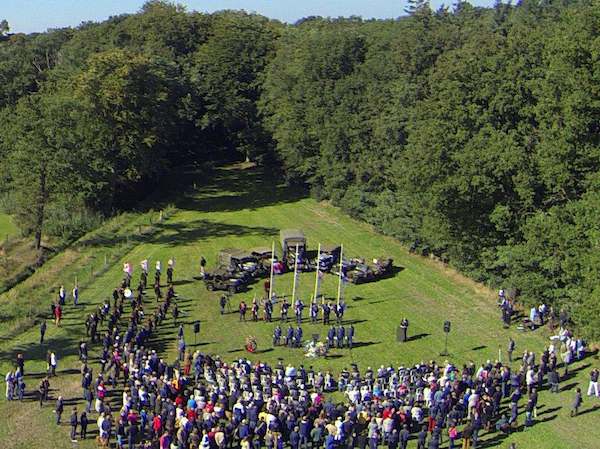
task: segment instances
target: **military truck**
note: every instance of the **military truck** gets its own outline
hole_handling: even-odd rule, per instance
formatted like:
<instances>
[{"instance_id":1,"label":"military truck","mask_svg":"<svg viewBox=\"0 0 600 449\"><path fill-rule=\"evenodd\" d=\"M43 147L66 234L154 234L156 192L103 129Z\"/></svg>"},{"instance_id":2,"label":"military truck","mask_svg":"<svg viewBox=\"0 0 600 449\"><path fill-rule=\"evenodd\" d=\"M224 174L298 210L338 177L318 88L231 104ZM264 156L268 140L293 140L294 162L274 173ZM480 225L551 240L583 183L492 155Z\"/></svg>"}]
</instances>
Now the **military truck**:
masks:
<instances>
[{"instance_id":1,"label":"military truck","mask_svg":"<svg viewBox=\"0 0 600 449\"><path fill-rule=\"evenodd\" d=\"M263 275L264 271L259 262L258 258L249 251L232 248L221 250L218 255L218 265L234 272L243 273L253 277L257 277Z\"/></svg>"},{"instance_id":2,"label":"military truck","mask_svg":"<svg viewBox=\"0 0 600 449\"><path fill-rule=\"evenodd\" d=\"M242 279L234 276L234 273L223 268L220 268L214 271L205 273L204 282L208 291L221 290L227 291L231 294L234 294L243 290L247 283Z\"/></svg>"},{"instance_id":3,"label":"military truck","mask_svg":"<svg viewBox=\"0 0 600 449\"><path fill-rule=\"evenodd\" d=\"M298 261L302 268L308 264L305 258L306 250L307 248L306 239L303 232L297 229L280 230L280 239L282 250L282 259L287 265L289 269L293 269L296 257L296 248L298 251Z\"/></svg>"},{"instance_id":4,"label":"military truck","mask_svg":"<svg viewBox=\"0 0 600 449\"><path fill-rule=\"evenodd\" d=\"M389 258L384 259L373 259L373 265L368 265L362 260L353 259L351 263L348 265L348 269L344 271L345 275L349 282L356 284L371 282L375 281L383 277L392 271L393 265L393 260Z\"/></svg>"}]
</instances>

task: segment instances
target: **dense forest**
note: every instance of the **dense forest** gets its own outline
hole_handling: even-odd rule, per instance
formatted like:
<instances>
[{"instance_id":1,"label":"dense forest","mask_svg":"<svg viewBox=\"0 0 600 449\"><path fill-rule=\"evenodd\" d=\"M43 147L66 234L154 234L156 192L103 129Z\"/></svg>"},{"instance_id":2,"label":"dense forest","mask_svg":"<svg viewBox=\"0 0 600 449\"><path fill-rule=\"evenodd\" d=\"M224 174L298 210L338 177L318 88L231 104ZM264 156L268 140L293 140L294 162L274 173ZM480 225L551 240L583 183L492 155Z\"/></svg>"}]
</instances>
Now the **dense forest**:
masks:
<instances>
[{"instance_id":1,"label":"dense forest","mask_svg":"<svg viewBox=\"0 0 600 449\"><path fill-rule=\"evenodd\" d=\"M0 23L0 99L1 205L40 246L43 234L76 235L102 218L132 205L174 166L242 159L281 166L289 182L307 185L314 197L330 200L353 216L370 223L423 255L433 254L477 280L518 289L523 304L545 303L568 311L589 338L600 338L600 226L597 213L600 199L600 1L524 0L515 5L498 3L492 8L477 8L464 1L433 11L424 0L411 1L406 16L394 20L328 19L310 16L290 26L245 12L223 11L212 15L185 11L182 7L159 1L148 2L138 14L118 16L104 22L28 35L10 34L7 22Z\"/></svg>"}]
</instances>

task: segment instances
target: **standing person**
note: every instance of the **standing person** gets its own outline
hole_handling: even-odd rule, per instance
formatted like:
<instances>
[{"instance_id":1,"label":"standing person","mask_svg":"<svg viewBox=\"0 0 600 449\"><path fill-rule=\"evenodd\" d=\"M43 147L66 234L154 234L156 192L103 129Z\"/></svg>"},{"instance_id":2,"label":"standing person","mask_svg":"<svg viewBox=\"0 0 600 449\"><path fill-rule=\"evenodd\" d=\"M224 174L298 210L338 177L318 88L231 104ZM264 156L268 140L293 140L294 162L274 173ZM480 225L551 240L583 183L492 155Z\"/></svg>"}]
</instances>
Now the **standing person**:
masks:
<instances>
[{"instance_id":1,"label":"standing person","mask_svg":"<svg viewBox=\"0 0 600 449\"><path fill-rule=\"evenodd\" d=\"M205 277L205 273L206 259L202 256L201 255L200 262L200 270L201 278L203 278Z\"/></svg>"},{"instance_id":2,"label":"standing person","mask_svg":"<svg viewBox=\"0 0 600 449\"><path fill-rule=\"evenodd\" d=\"M155 266L155 284L158 284L160 287L161 269L161 264L160 260L157 260Z\"/></svg>"},{"instance_id":3,"label":"standing person","mask_svg":"<svg viewBox=\"0 0 600 449\"><path fill-rule=\"evenodd\" d=\"M463 442L462 449L470 449L471 445L471 441L472 429L471 424L467 424L463 429L462 435L463 439Z\"/></svg>"},{"instance_id":4,"label":"standing person","mask_svg":"<svg viewBox=\"0 0 600 449\"><path fill-rule=\"evenodd\" d=\"M225 307L227 303L227 298L225 294L222 294L220 300L220 311L221 315L224 315L225 311Z\"/></svg>"},{"instance_id":5,"label":"standing person","mask_svg":"<svg viewBox=\"0 0 600 449\"><path fill-rule=\"evenodd\" d=\"M550 385L550 392L555 393L559 393L559 376L558 372L556 368L552 369L548 375L548 381Z\"/></svg>"},{"instance_id":6,"label":"standing person","mask_svg":"<svg viewBox=\"0 0 600 449\"><path fill-rule=\"evenodd\" d=\"M129 425L129 426L126 433L127 433L128 439L128 448L130 449L134 449L136 440L139 433L139 429L137 424L138 423L134 422Z\"/></svg>"},{"instance_id":7,"label":"standing person","mask_svg":"<svg viewBox=\"0 0 600 449\"><path fill-rule=\"evenodd\" d=\"M160 281L156 281L154 285L154 293L155 291L156 302L160 302L160 298L161 300L163 296L160 287Z\"/></svg>"},{"instance_id":8,"label":"standing person","mask_svg":"<svg viewBox=\"0 0 600 449\"><path fill-rule=\"evenodd\" d=\"M328 303L323 302L322 306L323 314L323 324L326 325L330 324L331 305Z\"/></svg>"},{"instance_id":9,"label":"standing person","mask_svg":"<svg viewBox=\"0 0 600 449\"><path fill-rule=\"evenodd\" d=\"M449 445L449 449L455 449L455 445L454 443L455 441L458 437L458 431L455 424L453 422L448 429Z\"/></svg>"},{"instance_id":10,"label":"standing person","mask_svg":"<svg viewBox=\"0 0 600 449\"><path fill-rule=\"evenodd\" d=\"M590 380L587 395L590 396L593 394L596 397L600 397L599 389L598 387L598 383L600 372L597 368L594 368L590 373Z\"/></svg>"},{"instance_id":11,"label":"standing person","mask_svg":"<svg viewBox=\"0 0 600 449\"><path fill-rule=\"evenodd\" d=\"M417 438L417 449L425 449L426 445L427 433L427 426L422 426L421 431L418 433Z\"/></svg>"},{"instance_id":12,"label":"standing person","mask_svg":"<svg viewBox=\"0 0 600 449\"><path fill-rule=\"evenodd\" d=\"M334 346L334 342L335 336L336 335L335 328L332 326L331 326L328 331L327 338L327 345L328 349L332 348Z\"/></svg>"},{"instance_id":13,"label":"standing person","mask_svg":"<svg viewBox=\"0 0 600 449\"><path fill-rule=\"evenodd\" d=\"M351 350L353 346L353 341L355 330L353 325L350 325L347 330L346 335L348 347Z\"/></svg>"},{"instance_id":14,"label":"standing person","mask_svg":"<svg viewBox=\"0 0 600 449\"><path fill-rule=\"evenodd\" d=\"M54 311L55 323L57 327L60 327L60 323L62 318L62 308L60 304L59 304L55 306Z\"/></svg>"},{"instance_id":15,"label":"standing person","mask_svg":"<svg viewBox=\"0 0 600 449\"><path fill-rule=\"evenodd\" d=\"M77 442L76 436L77 436L78 417L77 408L73 407L71 416L70 417L70 421L71 431L70 436L71 438L71 442Z\"/></svg>"},{"instance_id":16,"label":"standing person","mask_svg":"<svg viewBox=\"0 0 600 449\"><path fill-rule=\"evenodd\" d=\"M298 325L294 333L294 337L295 347L299 347L298 348L302 346L302 342L303 332L302 328L299 326Z\"/></svg>"},{"instance_id":17,"label":"standing person","mask_svg":"<svg viewBox=\"0 0 600 449\"><path fill-rule=\"evenodd\" d=\"M63 285L61 285L59 289L59 305L64 306L66 303L66 292Z\"/></svg>"},{"instance_id":18,"label":"standing person","mask_svg":"<svg viewBox=\"0 0 600 449\"><path fill-rule=\"evenodd\" d=\"M564 374L565 378L568 375L569 371L569 365L572 363L573 355L569 347L568 348L567 346L566 351L563 355L564 369Z\"/></svg>"},{"instance_id":19,"label":"standing person","mask_svg":"<svg viewBox=\"0 0 600 449\"><path fill-rule=\"evenodd\" d=\"M243 301L241 301L239 305L239 320L242 321L246 321L246 316L247 306L245 302Z\"/></svg>"},{"instance_id":20,"label":"standing person","mask_svg":"<svg viewBox=\"0 0 600 449\"><path fill-rule=\"evenodd\" d=\"M80 421L79 419L80 427L80 435L81 439L86 439L87 434L87 430L88 420L86 410L81 413Z\"/></svg>"},{"instance_id":21,"label":"standing person","mask_svg":"<svg viewBox=\"0 0 600 449\"><path fill-rule=\"evenodd\" d=\"M178 359L180 362L184 361L184 358L186 347L185 341L183 337L179 339L178 348Z\"/></svg>"},{"instance_id":22,"label":"standing person","mask_svg":"<svg viewBox=\"0 0 600 449\"><path fill-rule=\"evenodd\" d=\"M22 376L25 375L25 368L24 370L25 361L23 353L18 352L16 359L16 365L20 372L21 377Z\"/></svg>"},{"instance_id":23,"label":"standing person","mask_svg":"<svg viewBox=\"0 0 600 449\"><path fill-rule=\"evenodd\" d=\"M147 259L145 259L140 263L141 267L140 282L142 285L144 290L147 286L148 266L148 262Z\"/></svg>"},{"instance_id":24,"label":"standing person","mask_svg":"<svg viewBox=\"0 0 600 449\"><path fill-rule=\"evenodd\" d=\"M42 321L40 324L40 329L39 327L40 335L40 344L43 344L46 331L47 327L46 322L47 321L43 320Z\"/></svg>"},{"instance_id":25,"label":"standing person","mask_svg":"<svg viewBox=\"0 0 600 449\"><path fill-rule=\"evenodd\" d=\"M13 371L8 371L5 377L6 390L5 394L6 398L8 401L12 401L13 399L14 385L14 375Z\"/></svg>"},{"instance_id":26,"label":"standing person","mask_svg":"<svg viewBox=\"0 0 600 449\"><path fill-rule=\"evenodd\" d=\"M582 398L581 389L578 387L576 390L575 396L572 404L572 408L570 414L571 418L577 416L580 406L581 408L582 402Z\"/></svg>"},{"instance_id":27,"label":"standing person","mask_svg":"<svg viewBox=\"0 0 600 449\"><path fill-rule=\"evenodd\" d=\"M62 414L64 410L64 404L62 396L59 396L57 400L54 412L55 412L56 416L56 424L60 426L61 418Z\"/></svg>"},{"instance_id":28,"label":"standing person","mask_svg":"<svg viewBox=\"0 0 600 449\"><path fill-rule=\"evenodd\" d=\"M45 400L46 401L47 400L49 388L49 384L48 377L45 377L45 378L41 380L39 385L38 388L39 395L40 407L42 407Z\"/></svg>"},{"instance_id":29,"label":"standing person","mask_svg":"<svg viewBox=\"0 0 600 449\"><path fill-rule=\"evenodd\" d=\"M311 322L312 324L316 324L318 320L318 311L319 309L317 304L316 301L312 301L314 302L311 302L310 311Z\"/></svg>"},{"instance_id":30,"label":"standing person","mask_svg":"<svg viewBox=\"0 0 600 449\"><path fill-rule=\"evenodd\" d=\"M79 291L77 283L76 283L72 291L73 299L75 307L76 306L78 305L79 295Z\"/></svg>"},{"instance_id":31,"label":"standing person","mask_svg":"<svg viewBox=\"0 0 600 449\"><path fill-rule=\"evenodd\" d=\"M179 316L179 310L177 305L176 302L173 306L172 313L174 321L174 325L177 326L177 324Z\"/></svg>"},{"instance_id":32,"label":"standing person","mask_svg":"<svg viewBox=\"0 0 600 449\"><path fill-rule=\"evenodd\" d=\"M22 376L18 376L17 379L18 397L19 401L23 401L23 397L24 399L26 385L24 381L24 377Z\"/></svg>"},{"instance_id":33,"label":"standing person","mask_svg":"<svg viewBox=\"0 0 600 449\"><path fill-rule=\"evenodd\" d=\"M294 306L296 319L298 325L300 325L302 320L302 315L304 307L304 303L299 299L297 299Z\"/></svg>"},{"instance_id":34,"label":"standing person","mask_svg":"<svg viewBox=\"0 0 600 449\"><path fill-rule=\"evenodd\" d=\"M288 299L284 298L281 304L281 321L287 323L288 319L288 312L290 305L287 301L287 300Z\"/></svg>"},{"instance_id":35,"label":"standing person","mask_svg":"<svg viewBox=\"0 0 600 449\"><path fill-rule=\"evenodd\" d=\"M280 340L282 335L282 331L279 325L280 324L277 324L274 330L273 335L273 346L279 346L280 344Z\"/></svg>"},{"instance_id":36,"label":"standing person","mask_svg":"<svg viewBox=\"0 0 600 449\"><path fill-rule=\"evenodd\" d=\"M509 362L512 363L513 359L512 356L514 351L516 347L516 344L512 337L509 337L509 340L507 350Z\"/></svg>"},{"instance_id":37,"label":"standing person","mask_svg":"<svg viewBox=\"0 0 600 449\"><path fill-rule=\"evenodd\" d=\"M168 284L172 284L173 282L173 277L174 261L171 259L168 260L167 277L167 282Z\"/></svg>"},{"instance_id":38,"label":"standing person","mask_svg":"<svg viewBox=\"0 0 600 449\"><path fill-rule=\"evenodd\" d=\"M398 431L394 428L388 437L387 440L388 449L398 449L399 439Z\"/></svg>"},{"instance_id":39,"label":"standing person","mask_svg":"<svg viewBox=\"0 0 600 449\"><path fill-rule=\"evenodd\" d=\"M337 345L338 348L344 348L345 330L343 326L339 326L336 333Z\"/></svg>"},{"instance_id":40,"label":"standing person","mask_svg":"<svg viewBox=\"0 0 600 449\"><path fill-rule=\"evenodd\" d=\"M406 342L408 339L408 332L409 322L406 317L404 317L401 322L400 329L401 330L400 339L402 342Z\"/></svg>"},{"instance_id":41,"label":"standing person","mask_svg":"<svg viewBox=\"0 0 600 449\"><path fill-rule=\"evenodd\" d=\"M56 354L52 351L50 351L50 355L49 359L50 361L49 365L50 369L50 373L52 376L56 376L57 358Z\"/></svg>"},{"instance_id":42,"label":"standing person","mask_svg":"<svg viewBox=\"0 0 600 449\"><path fill-rule=\"evenodd\" d=\"M401 449L406 449L407 447L408 442L410 438L410 433L408 429L408 425L405 424L399 434L399 441Z\"/></svg>"}]
</instances>

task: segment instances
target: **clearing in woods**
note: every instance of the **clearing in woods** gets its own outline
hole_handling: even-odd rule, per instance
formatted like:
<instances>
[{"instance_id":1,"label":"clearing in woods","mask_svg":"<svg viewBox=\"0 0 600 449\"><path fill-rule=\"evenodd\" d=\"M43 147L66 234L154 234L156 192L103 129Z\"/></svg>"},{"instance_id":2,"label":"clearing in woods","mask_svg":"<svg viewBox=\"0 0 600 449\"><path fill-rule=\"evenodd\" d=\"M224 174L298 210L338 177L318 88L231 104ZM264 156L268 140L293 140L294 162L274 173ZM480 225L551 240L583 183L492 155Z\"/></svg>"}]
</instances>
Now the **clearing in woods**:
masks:
<instances>
[{"instance_id":1,"label":"clearing in woods","mask_svg":"<svg viewBox=\"0 0 600 449\"><path fill-rule=\"evenodd\" d=\"M259 351L249 359L310 365L316 369L337 371L355 362L362 370L384 364L406 365L432 359L445 359L438 354L444 349L443 321L452 320L449 342L450 359L459 364L498 359L500 350L504 351L510 334L517 342L517 352L542 349L549 340L543 329L532 333L502 328L494 293L433 261L409 254L402 245L373 231L371 227L353 220L333 206L310 199L303 192L277 184L270 172L254 168L227 167L216 170L200 183L201 189L176 196L163 222L157 224L158 212L149 211L119 216L57 256L25 282L0 297L3 304L0 326L0 372L4 377L19 350L26 355L27 400L23 403L0 400L0 440L2 448L46 449L68 447L68 423L57 427L52 412L54 400L40 410L33 393L45 369L46 350L53 347L59 358L59 377L51 380L52 399L61 394L68 400L62 422L67 422L73 403L82 406L77 345L85 335L84 318L109 296L121 279L123 262L132 262L134 269L133 279L137 286L140 260L149 259L151 278L155 260L160 259L165 267L168 258L175 258L176 290L188 344L193 344L192 322L201 320L201 330L196 349L230 359L249 356L243 349L245 336L255 335ZM344 323L353 323L356 330L354 350L333 350L329 359L307 360L302 349L273 348L270 340L275 323L240 322L236 310L241 299L250 304L255 294L260 298L263 288L262 279L231 299L232 313L220 316L218 302L221 293L207 291L202 281L196 280L201 254L208 260L208 270L214 267L217 253L221 248L270 246L283 228L301 228L305 232L310 250L316 250L318 244L344 244L344 254L369 259L385 256L395 259L396 275L370 284L346 287L344 294L348 307ZM573 365L572 374L560 383L564 389L557 395L541 391L536 425L527 431L516 432L507 437L494 432L480 435L485 447L507 447L514 441L519 449L599 448L596 401L584 398L583 414L573 420L568 416L575 386L580 385L585 394L590 366L599 366L595 355ZM75 308L68 303L60 329L49 321L45 344L40 347L38 325L28 316L47 310L61 283L70 292L76 276L80 284L81 305ZM152 344L170 360L176 359L176 328L171 319L164 323ZM297 294L307 303L314 285L314 273L301 274ZM404 316L410 320L410 341L401 345L395 341L396 328ZM274 289L278 294L291 294L292 274L286 274L275 278ZM337 278L326 274L322 288L327 297L336 297ZM327 327L304 322L304 337L317 333L323 340ZM91 346L91 356L97 373L98 346ZM77 445L82 448L96 447L91 438ZM148 291L147 307L153 307L153 293ZM121 395L111 397L116 405ZM92 435L96 435L94 424L90 425ZM166 205L156 203L155 211Z\"/></svg>"}]
</instances>

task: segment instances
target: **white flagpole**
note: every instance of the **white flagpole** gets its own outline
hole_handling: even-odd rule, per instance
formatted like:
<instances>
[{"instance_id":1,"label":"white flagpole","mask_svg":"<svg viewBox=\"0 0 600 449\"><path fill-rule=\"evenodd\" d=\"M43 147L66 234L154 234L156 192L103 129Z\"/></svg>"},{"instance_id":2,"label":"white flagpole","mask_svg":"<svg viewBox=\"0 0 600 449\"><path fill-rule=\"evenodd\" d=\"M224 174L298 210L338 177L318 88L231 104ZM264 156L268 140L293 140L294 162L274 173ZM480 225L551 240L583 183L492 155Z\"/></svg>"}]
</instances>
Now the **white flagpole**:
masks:
<instances>
[{"instance_id":1,"label":"white flagpole","mask_svg":"<svg viewBox=\"0 0 600 449\"><path fill-rule=\"evenodd\" d=\"M316 272L315 281L314 298L314 302L317 302L318 292L319 288L320 262L320 257L321 245L319 242L318 247L318 252L316 262Z\"/></svg>"},{"instance_id":2,"label":"white flagpole","mask_svg":"<svg viewBox=\"0 0 600 449\"><path fill-rule=\"evenodd\" d=\"M338 285L337 300L337 304L339 305L341 294L342 280L342 276L343 248L343 243L340 248L340 259L339 272Z\"/></svg>"},{"instance_id":3,"label":"white flagpole","mask_svg":"<svg viewBox=\"0 0 600 449\"><path fill-rule=\"evenodd\" d=\"M272 245L272 255L271 260L270 275L269 292L269 296L268 301L271 301L272 297L273 290L274 272L274 268L275 254L274 256L275 244L273 240Z\"/></svg>"},{"instance_id":4,"label":"white flagpole","mask_svg":"<svg viewBox=\"0 0 600 449\"><path fill-rule=\"evenodd\" d=\"M298 256L298 244L296 244L295 260L294 267L294 273L293 286L291 302L294 303L295 301L296 286L297 280L297 276Z\"/></svg>"}]
</instances>

